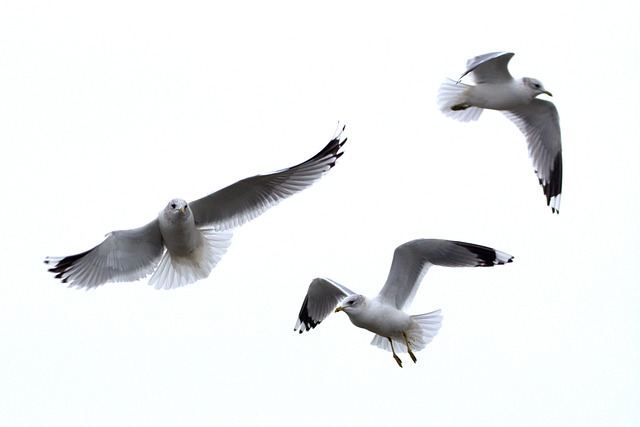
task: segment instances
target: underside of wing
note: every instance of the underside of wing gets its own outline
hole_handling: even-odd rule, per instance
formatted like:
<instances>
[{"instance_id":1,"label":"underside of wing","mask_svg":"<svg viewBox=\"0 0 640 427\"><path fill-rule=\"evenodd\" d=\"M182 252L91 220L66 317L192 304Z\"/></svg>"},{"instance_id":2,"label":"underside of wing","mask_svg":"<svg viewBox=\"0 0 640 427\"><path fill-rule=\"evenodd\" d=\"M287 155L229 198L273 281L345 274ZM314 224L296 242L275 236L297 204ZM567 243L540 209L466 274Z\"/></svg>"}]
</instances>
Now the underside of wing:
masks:
<instances>
[{"instance_id":1,"label":"underside of wing","mask_svg":"<svg viewBox=\"0 0 640 427\"><path fill-rule=\"evenodd\" d=\"M547 205L551 207L553 212L559 212L560 200L562 189L562 158L561 135L558 112L554 104L546 100L536 99L525 106L504 112L507 117L515 123L526 138L529 155L540 184L547 200Z\"/></svg>"},{"instance_id":2,"label":"underside of wing","mask_svg":"<svg viewBox=\"0 0 640 427\"><path fill-rule=\"evenodd\" d=\"M354 292L332 280L324 278L316 278L310 284L298 316L294 330L301 333L313 329L325 319L337 306L342 300Z\"/></svg>"},{"instance_id":3,"label":"underside of wing","mask_svg":"<svg viewBox=\"0 0 640 427\"><path fill-rule=\"evenodd\" d=\"M344 153L340 151L347 138L341 139L342 131L334 138L317 154L308 160L298 165L266 175L259 175L241 180L229 186L189 204L198 227L212 227L218 230L231 229L251 220L286 198L309 187L318 180L335 165L336 160Z\"/></svg>"},{"instance_id":4,"label":"underside of wing","mask_svg":"<svg viewBox=\"0 0 640 427\"><path fill-rule=\"evenodd\" d=\"M93 288L108 282L124 282L138 280L153 272L160 259L164 249L158 221L155 220L144 226L136 229L115 231L108 234L106 239L99 245L88 251L75 255L60 257L47 257L44 262L52 267L47 271L54 273L56 278L72 287L85 288Z\"/></svg>"},{"instance_id":5,"label":"underside of wing","mask_svg":"<svg viewBox=\"0 0 640 427\"><path fill-rule=\"evenodd\" d=\"M395 250L388 278L378 297L383 300L401 310L407 309L412 301L423 278L432 265L450 267L484 267L507 263L513 260L512 256L488 247L464 242L435 239L417 239L401 245Z\"/></svg>"}]
</instances>

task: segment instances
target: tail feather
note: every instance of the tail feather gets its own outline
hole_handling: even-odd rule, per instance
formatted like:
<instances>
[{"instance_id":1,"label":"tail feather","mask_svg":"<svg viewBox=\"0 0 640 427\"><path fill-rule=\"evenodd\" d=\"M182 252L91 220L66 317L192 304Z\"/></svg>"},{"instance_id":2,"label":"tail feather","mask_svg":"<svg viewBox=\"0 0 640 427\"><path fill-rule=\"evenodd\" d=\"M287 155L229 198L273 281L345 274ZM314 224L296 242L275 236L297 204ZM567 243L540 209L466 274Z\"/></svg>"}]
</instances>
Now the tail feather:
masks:
<instances>
[{"instance_id":1,"label":"tail feather","mask_svg":"<svg viewBox=\"0 0 640 427\"><path fill-rule=\"evenodd\" d=\"M463 105L466 101L464 92L472 86L449 79L447 79L440 87L438 95L438 104L441 112L447 116L463 122L473 121L478 120L483 110L482 108L470 106L463 109L453 110L452 107L459 105Z\"/></svg>"},{"instance_id":2,"label":"tail feather","mask_svg":"<svg viewBox=\"0 0 640 427\"><path fill-rule=\"evenodd\" d=\"M231 242L232 231L226 231L222 232L202 229L201 231L204 242L202 246L197 249L197 253L192 254L188 257L171 257L169 250L165 252L156 270L148 282L157 289L170 289L180 287L208 277L212 270L226 252Z\"/></svg>"},{"instance_id":3,"label":"tail feather","mask_svg":"<svg viewBox=\"0 0 640 427\"><path fill-rule=\"evenodd\" d=\"M429 344L437 334L442 324L442 318L441 310L437 310L429 313L411 316L411 319L415 322L412 328L405 332L407 333L411 347L413 352L421 350ZM396 353L407 353L407 347L403 336L401 334L392 337L394 349ZM375 335L370 344L385 350L391 352L391 346L387 337Z\"/></svg>"}]
</instances>

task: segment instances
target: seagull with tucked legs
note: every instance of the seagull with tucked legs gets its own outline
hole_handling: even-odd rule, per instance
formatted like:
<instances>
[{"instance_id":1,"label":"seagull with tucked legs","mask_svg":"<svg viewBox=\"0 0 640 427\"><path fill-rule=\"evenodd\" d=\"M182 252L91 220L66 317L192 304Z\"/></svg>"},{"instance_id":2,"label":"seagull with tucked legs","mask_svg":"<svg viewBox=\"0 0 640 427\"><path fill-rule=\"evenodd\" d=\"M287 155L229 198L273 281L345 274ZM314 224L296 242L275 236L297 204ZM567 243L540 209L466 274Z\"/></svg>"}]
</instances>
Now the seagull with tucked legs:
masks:
<instances>
[{"instance_id":1,"label":"seagull with tucked legs","mask_svg":"<svg viewBox=\"0 0 640 427\"><path fill-rule=\"evenodd\" d=\"M536 98L542 94L553 96L538 79L528 77L513 78L508 69L508 63L515 54L508 52L494 52L475 57L467 61L467 69L457 81L448 79L441 85L438 96L438 103L442 113L457 120L465 122L477 120L484 109L499 110L514 123L525 136L530 157L547 202L553 213L559 213L559 209L562 189L562 175L563 171L561 137L558 111L552 102ZM470 85L460 82L467 74L476 84Z\"/></svg>"}]
</instances>

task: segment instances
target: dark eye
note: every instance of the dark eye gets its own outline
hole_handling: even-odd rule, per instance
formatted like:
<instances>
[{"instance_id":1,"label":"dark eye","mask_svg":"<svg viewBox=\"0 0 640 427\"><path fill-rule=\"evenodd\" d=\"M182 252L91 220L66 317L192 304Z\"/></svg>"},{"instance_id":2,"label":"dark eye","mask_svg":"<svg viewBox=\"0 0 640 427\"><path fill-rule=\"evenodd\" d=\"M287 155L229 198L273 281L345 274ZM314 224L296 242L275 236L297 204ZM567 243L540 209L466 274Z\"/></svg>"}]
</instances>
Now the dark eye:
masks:
<instances>
[{"instance_id":1,"label":"dark eye","mask_svg":"<svg viewBox=\"0 0 640 427\"><path fill-rule=\"evenodd\" d=\"M174 203L171 204L172 209L175 209L176 208L176 204Z\"/></svg>"}]
</instances>

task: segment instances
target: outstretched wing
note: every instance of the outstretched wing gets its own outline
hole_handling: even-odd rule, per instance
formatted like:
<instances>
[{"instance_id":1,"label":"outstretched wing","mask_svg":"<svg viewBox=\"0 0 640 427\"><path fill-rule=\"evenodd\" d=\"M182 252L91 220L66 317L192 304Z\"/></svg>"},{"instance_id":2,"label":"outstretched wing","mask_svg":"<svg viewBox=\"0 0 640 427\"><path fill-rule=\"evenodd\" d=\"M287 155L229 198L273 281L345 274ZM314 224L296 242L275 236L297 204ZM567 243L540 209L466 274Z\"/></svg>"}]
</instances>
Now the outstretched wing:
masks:
<instances>
[{"instance_id":1,"label":"outstretched wing","mask_svg":"<svg viewBox=\"0 0 640 427\"><path fill-rule=\"evenodd\" d=\"M408 308L419 286L422 279L430 267L434 265L450 267L483 267L497 265L512 262L513 256L507 254L488 247L462 242L437 239L418 239L403 244L396 248L388 278L377 298L401 310Z\"/></svg>"},{"instance_id":2,"label":"outstretched wing","mask_svg":"<svg viewBox=\"0 0 640 427\"><path fill-rule=\"evenodd\" d=\"M535 171L547 200L547 205L551 207L552 212L559 212L560 201L562 188L562 158L561 135L558 110L553 103L545 100L535 99L528 104L519 108L503 112L508 118L514 122L525 136L527 141L529 155L532 160Z\"/></svg>"},{"instance_id":3,"label":"outstretched wing","mask_svg":"<svg viewBox=\"0 0 640 427\"><path fill-rule=\"evenodd\" d=\"M461 75L459 80L471 73L472 80L476 83L498 83L511 80L513 78L508 70L508 63L515 53L505 52L494 52L477 56L467 61L467 70Z\"/></svg>"},{"instance_id":4,"label":"outstretched wing","mask_svg":"<svg viewBox=\"0 0 640 427\"><path fill-rule=\"evenodd\" d=\"M347 288L329 279L323 278L316 278L310 284L304 300L295 326L294 331L299 330L300 333L311 330L319 324L337 307L338 303L348 296L354 293Z\"/></svg>"},{"instance_id":5,"label":"outstretched wing","mask_svg":"<svg viewBox=\"0 0 640 427\"><path fill-rule=\"evenodd\" d=\"M157 219L144 226L136 229L115 231L108 234L106 239L99 245L88 251L79 254L62 257L47 257L44 262L52 267L47 271L54 273L56 278L72 287L85 288L93 288L108 282L121 282L138 280L153 272L164 250L158 221Z\"/></svg>"},{"instance_id":6,"label":"outstretched wing","mask_svg":"<svg viewBox=\"0 0 640 427\"><path fill-rule=\"evenodd\" d=\"M198 227L211 226L218 230L225 230L239 226L253 219L286 198L309 187L334 166L337 159L343 154L340 150L347 139L341 139L344 126L337 136L330 141L324 149L308 160L298 165L266 175L259 175L244 179L218 191L189 204Z\"/></svg>"}]
</instances>

